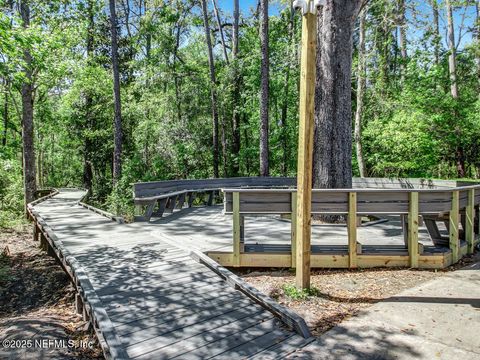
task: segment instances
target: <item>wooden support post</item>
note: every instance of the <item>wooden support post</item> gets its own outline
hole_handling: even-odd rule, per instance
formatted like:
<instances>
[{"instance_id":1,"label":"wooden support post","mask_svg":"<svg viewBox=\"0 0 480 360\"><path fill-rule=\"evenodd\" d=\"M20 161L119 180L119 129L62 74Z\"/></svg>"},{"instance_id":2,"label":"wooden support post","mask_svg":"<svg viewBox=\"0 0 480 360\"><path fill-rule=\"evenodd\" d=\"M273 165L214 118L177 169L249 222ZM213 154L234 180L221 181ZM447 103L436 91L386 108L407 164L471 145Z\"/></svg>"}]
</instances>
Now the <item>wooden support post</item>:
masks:
<instances>
[{"instance_id":1,"label":"wooden support post","mask_svg":"<svg viewBox=\"0 0 480 360\"><path fill-rule=\"evenodd\" d=\"M191 192L188 194L188 198L187 203L188 201L188 206L190 209L193 205L193 201L195 200L195 192Z\"/></svg>"},{"instance_id":2,"label":"wooden support post","mask_svg":"<svg viewBox=\"0 0 480 360\"><path fill-rule=\"evenodd\" d=\"M150 221L150 220L152 216L153 212L156 202L155 200L151 202L147 205L145 212L145 217L146 221Z\"/></svg>"},{"instance_id":3,"label":"wooden support post","mask_svg":"<svg viewBox=\"0 0 480 360\"><path fill-rule=\"evenodd\" d=\"M459 259L459 231L458 227L459 223L459 191L453 191L452 193L451 206L451 210L449 216L449 245L452 255L452 263L456 263Z\"/></svg>"},{"instance_id":4,"label":"wooden support post","mask_svg":"<svg viewBox=\"0 0 480 360\"><path fill-rule=\"evenodd\" d=\"M162 217L166 207L168 198L163 198L158 200L157 201L158 205L157 210L153 215L160 217Z\"/></svg>"},{"instance_id":5,"label":"wooden support post","mask_svg":"<svg viewBox=\"0 0 480 360\"><path fill-rule=\"evenodd\" d=\"M82 315L83 313L84 303L83 305L83 300L80 294L78 293L76 293L75 296L75 305L76 313Z\"/></svg>"},{"instance_id":6,"label":"wooden support post","mask_svg":"<svg viewBox=\"0 0 480 360\"><path fill-rule=\"evenodd\" d=\"M177 199L177 195L173 195L175 196L170 197L167 206L167 210L171 213L173 213L176 206Z\"/></svg>"},{"instance_id":7,"label":"wooden support post","mask_svg":"<svg viewBox=\"0 0 480 360\"><path fill-rule=\"evenodd\" d=\"M357 194L354 192L350 192L349 195L348 222L347 226L348 236L349 261L349 268L357 268Z\"/></svg>"},{"instance_id":8,"label":"wooden support post","mask_svg":"<svg viewBox=\"0 0 480 360\"><path fill-rule=\"evenodd\" d=\"M408 224L407 228L408 234L408 242L409 260L409 264L411 268L418 268L419 253L418 232L419 222L418 224L419 212L419 200L418 192L409 192L409 203Z\"/></svg>"},{"instance_id":9,"label":"wooden support post","mask_svg":"<svg viewBox=\"0 0 480 360\"><path fill-rule=\"evenodd\" d=\"M297 216L297 193L298 192L294 191L291 194L291 267L294 268L296 267L296 257L297 249L296 238Z\"/></svg>"},{"instance_id":10,"label":"wooden support post","mask_svg":"<svg viewBox=\"0 0 480 360\"><path fill-rule=\"evenodd\" d=\"M475 190L471 188L468 192L468 199L466 211L465 238L467 242L467 250L468 254L472 254L474 251L475 237L474 228L475 206L474 208Z\"/></svg>"},{"instance_id":11,"label":"wooden support post","mask_svg":"<svg viewBox=\"0 0 480 360\"><path fill-rule=\"evenodd\" d=\"M35 242L39 240L40 230L36 222L35 224L34 222L33 227L33 239Z\"/></svg>"},{"instance_id":12,"label":"wooden support post","mask_svg":"<svg viewBox=\"0 0 480 360\"><path fill-rule=\"evenodd\" d=\"M178 198L178 201L175 208L180 210L182 209L185 202L185 199L186 193L182 193Z\"/></svg>"},{"instance_id":13,"label":"wooden support post","mask_svg":"<svg viewBox=\"0 0 480 360\"><path fill-rule=\"evenodd\" d=\"M208 200L207 201L207 206L212 206L214 203L215 191L213 190L209 192Z\"/></svg>"},{"instance_id":14,"label":"wooden support post","mask_svg":"<svg viewBox=\"0 0 480 360\"><path fill-rule=\"evenodd\" d=\"M296 286L301 289L310 288L311 228L312 167L313 153L314 113L315 78L316 64L317 20L316 14L309 11L302 16L302 25L300 86L299 119L298 159L297 174L297 228L296 235L297 243L296 276ZM310 9L311 0L308 0L308 9Z\"/></svg>"},{"instance_id":15,"label":"wooden support post","mask_svg":"<svg viewBox=\"0 0 480 360\"><path fill-rule=\"evenodd\" d=\"M240 218L240 201L239 197L240 197L238 192L233 192L233 266L238 267L240 266L240 247L241 239Z\"/></svg>"}]
</instances>

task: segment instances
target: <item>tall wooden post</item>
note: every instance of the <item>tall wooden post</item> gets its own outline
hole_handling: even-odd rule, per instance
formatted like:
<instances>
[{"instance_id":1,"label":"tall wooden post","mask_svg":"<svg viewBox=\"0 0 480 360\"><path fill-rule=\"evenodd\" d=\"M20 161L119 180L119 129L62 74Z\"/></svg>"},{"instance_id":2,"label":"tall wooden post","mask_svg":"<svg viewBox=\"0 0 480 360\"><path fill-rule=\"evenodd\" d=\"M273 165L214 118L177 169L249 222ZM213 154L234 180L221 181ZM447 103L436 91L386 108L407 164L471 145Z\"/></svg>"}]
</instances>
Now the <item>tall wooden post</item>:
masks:
<instances>
[{"instance_id":1,"label":"tall wooden post","mask_svg":"<svg viewBox=\"0 0 480 360\"><path fill-rule=\"evenodd\" d=\"M297 176L297 219L296 242L296 284L299 289L310 288L310 266L311 244L311 210L313 143L314 121L314 102L315 86L316 54L317 25L316 8L312 0L296 1L296 8L302 9L302 36L300 93L299 112L300 116L299 123L298 159Z\"/></svg>"}]
</instances>

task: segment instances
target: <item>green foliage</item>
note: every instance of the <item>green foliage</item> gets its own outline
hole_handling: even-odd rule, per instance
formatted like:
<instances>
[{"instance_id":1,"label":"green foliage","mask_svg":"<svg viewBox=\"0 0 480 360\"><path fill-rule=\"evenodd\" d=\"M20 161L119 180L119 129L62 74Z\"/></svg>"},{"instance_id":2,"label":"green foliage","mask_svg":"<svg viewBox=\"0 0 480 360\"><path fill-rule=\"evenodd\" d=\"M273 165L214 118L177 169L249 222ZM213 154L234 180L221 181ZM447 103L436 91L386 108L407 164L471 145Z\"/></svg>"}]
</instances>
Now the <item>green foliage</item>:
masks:
<instances>
[{"instance_id":1,"label":"green foliage","mask_svg":"<svg viewBox=\"0 0 480 360\"><path fill-rule=\"evenodd\" d=\"M287 284L285 284L282 288L285 295L289 297L294 300L305 300L309 298L309 297L318 296L320 292L317 288L313 287L312 287L305 289L299 290L296 286Z\"/></svg>"},{"instance_id":2,"label":"green foliage","mask_svg":"<svg viewBox=\"0 0 480 360\"><path fill-rule=\"evenodd\" d=\"M30 29L23 29L17 8L10 9L7 2L0 3L0 138L5 130L4 117L6 113L7 145L0 148L0 227L22 219L21 138L21 86L25 80L23 51L31 51L35 93L34 114L38 180L38 187L85 186L91 170L91 203L129 217L133 214L131 187L133 182L185 178L207 178L213 176L211 88L206 45L198 3L190 1L160 2L129 2L132 11L128 15L124 6L118 6L123 139L123 174L116 186L112 185L113 119L113 89L111 68L110 25L104 1L35 1ZM397 42L397 3L389 0L375 0L368 3L366 31L366 85L363 117L363 145L368 176L457 177L456 151L463 150L468 177L480 178L480 108L477 59L480 48L475 38L460 41L457 58L459 99L451 97L447 51L434 35L424 8L409 4L413 15L407 25L408 59L401 59ZM231 25L224 26L230 63L225 61L213 13L211 19L214 49L220 140L225 163L220 166L221 176L258 176L259 158L259 117L260 61L259 22L258 13L242 11L238 57L234 60L231 51ZM279 12L271 12L269 27L270 39L270 173L275 176L295 176L298 128L300 15L291 16L288 2L282 0ZM240 118L240 151L235 154L233 144L233 118L234 102ZM231 14L221 9L220 16L225 24L233 23ZM440 44L438 65L433 59L434 44ZM356 76L352 76L352 89L356 88ZM86 51L89 34L92 48ZM93 16L93 29L88 16L90 11ZM234 173L234 163L239 165L239 173ZM354 50L354 65L359 52ZM355 32L354 47L359 38Z\"/></svg>"},{"instance_id":3,"label":"green foliage","mask_svg":"<svg viewBox=\"0 0 480 360\"><path fill-rule=\"evenodd\" d=\"M12 227L20 224L24 222L23 211L23 189L22 180L21 165L18 161L3 159L0 152L0 228Z\"/></svg>"}]
</instances>

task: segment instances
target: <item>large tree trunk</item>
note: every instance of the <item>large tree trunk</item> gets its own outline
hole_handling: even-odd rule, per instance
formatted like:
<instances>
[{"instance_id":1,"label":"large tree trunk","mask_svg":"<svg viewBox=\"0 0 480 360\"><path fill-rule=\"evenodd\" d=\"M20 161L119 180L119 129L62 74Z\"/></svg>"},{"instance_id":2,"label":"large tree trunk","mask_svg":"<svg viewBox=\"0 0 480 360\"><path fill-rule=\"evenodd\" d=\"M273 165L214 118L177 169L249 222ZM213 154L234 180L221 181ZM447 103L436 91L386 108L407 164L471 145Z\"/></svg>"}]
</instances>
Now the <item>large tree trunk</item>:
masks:
<instances>
[{"instance_id":1,"label":"large tree trunk","mask_svg":"<svg viewBox=\"0 0 480 360\"><path fill-rule=\"evenodd\" d=\"M362 142L361 135L362 125L363 107L365 87L365 73L366 69L365 58L365 22L367 9L366 8L361 11L359 26L359 35L358 54L357 77L357 86L356 103L355 122L354 137L356 148L356 154L360 177L365 177L365 165L363 157Z\"/></svg>"},{"instance_id":2,"label":"large tree trunk","mask_svg":"<svg viewBox=\"0 0 480 360\"><path fill-rule=\"evenodd\" d=\"M110 7L111 37L112 63L114 83L114 143L113 166L113 183L115 184L120 179L122 162L121 158L122 154L122 128L121 107L120 84L119 69L118 50L117 27L117 21L115 4L115 0L110 0L109 3Z\"/></svg>"},{"instance_id":3,"label":"large tree trunk","mask_svg":"<svg viewBox=\"0 0 480 360\"><path fill-rule=\"evenodd\" d=\"M241 143L240 128L240 110L239 106L240 88L240 72L238 69L238 57L239 35L239 0L234 0L233 35L232 58L233 56L233 79L234 83L233 90L232 109L233 107L232 130L233 139L232 144L232 155L233 159L232 166L232 176L238 176L240 167L239 156Z\"/></svg>"},{"instance_id":4,"label":"large tree trunk","mask_svg":"<svg viewBox=\"0 0 480 360\"><path fill-rule=\"evenodd\" d=\"M35 200L36 184L36 167L35 160L34 137L33 109L34 95L34 89L32 75L32 57L29 49L27 47L23 53L25 65L24 64L25 79L21 87L22 101L22 129L23 151L23 166L24 182L25 204L25 210L28 203ZM28 29L30 25L30 11L29 2L25 0L21 2L20 9L23 27Z\"/></svg>"},{"instance_id":5,"label":"large tree trunk","mask_svg":"<svg viewBox=\"0 0 480 360\"><path fill-rule=\"evenodd\" d=\"M456 66L456 52L454 30L454 24L452 6L450 0L446 0L445 4L447 12L448 34L449 58L449 69L450 81L451 95L454 99L458 99L458 90ZM457 139L456 154L456 158L457 176L461 178L465 177L466 173L465 166L465 158L463 146L461 145L460 140L462 138L460 126L455 123L455 131ZM453 118L455 122L458 121L458 115L456 111L454 111Z\"/></svg>"},{"instance_id":6,"label":"large tree trunk","mask_svg":"<svg viewBox=\"0 0 480 360\"><path fill-rule=\"evenodd\" d=\"M318 16L318 41L316 75L314 157L313 184L314 188L348 188L352 186L352 121L351 98L352 35L354 22L361 6L362 0L328 0Z\"/></svg>"},{"instance_id":7,"label":"large tree trunk","mask_svg":"<svg viewBox=\"0 0 480 360\"><path fill-rule=\"evenodd\" d=\"M216 81L214 62L210 31L208 11L207 7L206 0L202 0L201 3L203 15L205 35L206 39L208 53L209 67L210 72L211 100L212 115L213 127L213 165L214 177L218 179L219 175L219 126L217 106Z\"/></svg>"},{"instance_id":8,"label":"large tree trunk","mask_svg":"<svg viewBox=\"0 0 480 360\"><path fill-rule=\"evenodd\" d=\"M261 60L261 78L260 101L260 176L269 176L269 41L268 37L269 32L268 27L268 0L260 0L260 12L261 16L260 25Z\"/></svg>"}]
</instances>

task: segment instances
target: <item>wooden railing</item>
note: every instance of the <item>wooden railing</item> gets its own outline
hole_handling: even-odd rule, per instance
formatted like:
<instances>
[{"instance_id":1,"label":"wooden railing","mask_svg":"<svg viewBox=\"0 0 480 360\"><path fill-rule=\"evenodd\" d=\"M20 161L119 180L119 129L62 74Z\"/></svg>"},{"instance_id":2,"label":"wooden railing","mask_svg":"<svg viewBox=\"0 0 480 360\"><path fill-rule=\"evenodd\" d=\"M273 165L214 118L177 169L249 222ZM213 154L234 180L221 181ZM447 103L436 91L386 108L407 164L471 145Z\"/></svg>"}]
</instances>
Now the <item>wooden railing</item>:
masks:
<instances>
[{"instance_id":1,"label":"wooden railing","mask_svg":"<svg viewBox=\"0 0 480 360\"><path fill-rule=\"evenodd\" d=\"M448 220L449 239L448 244L451 251L453 264L460 259L460 248L459 225L462 221L468 253L473 253L475 244L475 212L480 203L480 185L436 189L314 189L312 193L312 214L331 215L345 215L347 220L348 240L348 265L353 268L357 266L357 217L364 215L401 215L407 217L406 232L409 261L409 267L418 267L419 255L419 244L418 231L420 215L447 216ZM295 231L296 227L296 189L257 189L229 188L222 190L224 194L224 209L226 214L233 214L233 245L232 266L240 266L241 251L244 247L244 215L289 214L291 218L291 255L296 253ZM291 256L291 267L295 267L295 256Z\"/></svg>"}]
</instances>

